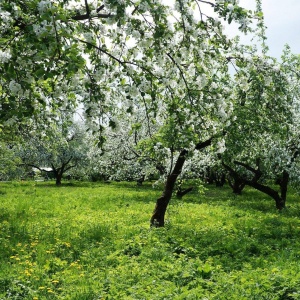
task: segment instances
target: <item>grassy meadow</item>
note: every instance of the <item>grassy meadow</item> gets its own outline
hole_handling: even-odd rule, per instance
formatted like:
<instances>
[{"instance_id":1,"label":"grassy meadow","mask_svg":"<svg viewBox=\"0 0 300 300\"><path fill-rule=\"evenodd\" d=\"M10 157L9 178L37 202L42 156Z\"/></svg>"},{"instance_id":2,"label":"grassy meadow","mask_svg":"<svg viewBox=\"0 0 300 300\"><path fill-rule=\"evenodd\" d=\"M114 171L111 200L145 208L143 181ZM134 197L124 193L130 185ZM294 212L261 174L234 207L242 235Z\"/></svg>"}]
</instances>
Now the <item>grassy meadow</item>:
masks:
<instances>
[{"instance_id":1,"label":"grassy meadow","mask_svg":"<svg viewBox=\"0 0 300 300\"><path fill-rule=\"evenodd\" d=\"M234 196L228 187L218 188L207 186L203 195L193 192L180 199L174 198L168 210L166 228L149 229L149 220L157 197L161 192L147 183L140 187L133 183L65 183L60 187L56 187L53 182L13 182L0 184L0 299L75 299L79 300L108 299L168 299L172 300L187 299L300 299L300 203L298 194L290 192L286 209L280 213L276 211L273 200L251 189L245 189L243 196Z\"/></svg>"}]
</instances>

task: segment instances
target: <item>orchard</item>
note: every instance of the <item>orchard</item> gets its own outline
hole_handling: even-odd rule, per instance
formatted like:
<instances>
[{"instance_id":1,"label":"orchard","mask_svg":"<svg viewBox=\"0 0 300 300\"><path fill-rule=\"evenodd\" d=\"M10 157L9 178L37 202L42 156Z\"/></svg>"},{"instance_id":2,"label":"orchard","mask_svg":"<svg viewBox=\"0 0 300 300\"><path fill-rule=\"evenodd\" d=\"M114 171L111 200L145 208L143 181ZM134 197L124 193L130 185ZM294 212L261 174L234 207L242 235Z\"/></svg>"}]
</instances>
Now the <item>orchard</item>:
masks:
<instances>
[{"instance_id":1,"label":"orchard","mask_svg":"<svg viewBox=\"0 0 300 300\"><path fill-rule=\"evenodd\" d=\"M1 180L19 179L17 175L32 168L53 173L58 186L66 173L80 178L98 180L134 180L141 184L147 179L165 184L162 193L158 198L150 222L153 227L164 227L167 207L176 188L186 179L206 180L212 174L207 170L214 170L232 183L235 192L241 193L244 186L248 185L273 198L279 211L285 207L288 185L299 183L299 106L299 58L286 47L280 60L268 56L261 0L257 0L256 10L250 11L240 6L238 0L217 0L213 1L191 0L166 1L158 0L52 1L48 0L13 1L3 0L0 5L0 90ZM259 47L241 44L238 38L228 38L226 32L232 24L237 24L241 33L248 33L257 39ZM279 192L274 186L274 182L279 185Z\"/></svg>"}]
</instances>

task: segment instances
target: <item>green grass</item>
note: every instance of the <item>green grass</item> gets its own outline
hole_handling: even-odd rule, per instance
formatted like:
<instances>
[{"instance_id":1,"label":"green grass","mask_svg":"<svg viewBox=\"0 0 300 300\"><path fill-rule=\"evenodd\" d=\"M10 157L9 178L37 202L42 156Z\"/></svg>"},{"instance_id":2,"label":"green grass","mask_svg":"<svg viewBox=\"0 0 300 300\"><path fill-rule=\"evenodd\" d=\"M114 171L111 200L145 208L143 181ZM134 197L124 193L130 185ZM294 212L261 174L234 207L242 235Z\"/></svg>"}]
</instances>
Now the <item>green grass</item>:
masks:
<instances>
[{"instance_id":1,"label":"green grass","mask_svg":"<svg viewBox=\"0 0 300 300\"><path fill-rule=\"evenodd\" d=\"M160 194L160 190L154 190L149 183L139 188L133 183L76 183L64 184L58 188L52 183L17 182L0 184L0 299L147 299L282 299L300 299L300 207L297 193L290 192L286 209L282 213L277 212L273 201L252 189L246 189L242 196L234 197L228 187L220 188L208 187L204 195L190 193L181 200L173 199L167 213L166 228L149 229L149 221L156 199Z\"/></svg>"}]
</instances>

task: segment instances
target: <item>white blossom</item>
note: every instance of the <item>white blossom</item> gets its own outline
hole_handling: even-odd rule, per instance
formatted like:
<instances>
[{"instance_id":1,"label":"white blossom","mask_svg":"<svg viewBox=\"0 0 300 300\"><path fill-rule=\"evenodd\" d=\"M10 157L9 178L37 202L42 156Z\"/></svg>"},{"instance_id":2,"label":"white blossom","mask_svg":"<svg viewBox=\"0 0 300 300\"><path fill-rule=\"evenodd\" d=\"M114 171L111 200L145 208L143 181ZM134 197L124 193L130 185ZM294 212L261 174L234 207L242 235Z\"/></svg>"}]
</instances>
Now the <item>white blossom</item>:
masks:
<instances>
[{"instance_id":1,"label":"white blossom","mask_svg":"<svg viewBox=\"0 0 300 300\"><path fill-rule=\"evenodd\" d=\"M51 6L51 2L48 0L42 0L42 1L38 3L38 9L40 14L41 14L48 10Z\"/></svg>"},{"instance_id":2,"label":"white blossom","mask_svg":"<svg viewBox=\"0 0 300 300\"><path fill-rule=\"evenodd\" d=\"M15 95L19 93L22 89L21 85L14 80L12 80L11 82L10 80L9 87L9 88L12 94Z\"/></svg>"},{"instance_id":3,"label":"white blossom","mask_svg":"<svg viewBox=\"0 0 300 300\"><path fill-rule=\"evenodd\" d=\"M233 11L234 7L232 4L228 4L227 8L230 12Z\"/></svg>"},{"instance_id":4,"label":"white blossom","mask_svg":"<svg viewBox=\"0 0 300 300\"><path fill-rule=\"evenodd\" d=\"M272 77L268 76L264 78L266 86L270 86L272 82Z\"/></svg>"},{"instance_id":5,"label":"white blossom","mask_svg":"<svg viewBox=\"0 0 300 300\"><path fill-rule=\"evenodd\" d=\"M33 29L37 36L41 36L43 34L47 32L49 33L53 33L54 32L54 28L52 23L49 23L45 20L39 24L35 24L33 25Z\"/></svg>"},{"instance_id":6,"label":"white blossom","mask_svg":"<svg viewBox=\"0 0 300 300\"><path fill-rule=\"evenodd\" d=\"M223 138L222 140L218 141L217 144L217 151L215 152L219 153L223 153L226 149L225 142Z\"/></svg>"},{"instance_id":7,"label":"white blossom","mask_svg":"<svg viewBox=\"0 0 300 300\"><path fill-rule=\"evenodd\" d=\"M133 30L132 32L132 36L137 39L139 39L141 36L140 32L136 30Z\"/></svg>"},{"instance_id":8,"label":"white blossom","mask_svg":"<svg viewBox=\"0 0 300 300\"><path fill-rule=\"evenodd\" d=\"M0 62L4 63L8 62L11 58L11 54L8 52L7 52L0 50Z\"/></svg>"},{"instance_id":9,"label":"white blossom","mask_svg":"<svg viewBox=\"0 0 300 300\"><path fill-rule=\"evenodd\" d=\"M10 24L12 21L13 20L10 13L6 11L1 10L1 7L0 10L0 29L4 30L10 27Z\"/></svg>"},{"instance_id":10,"label":"white blossom","mask_svg":"<svg viewBox=\"0 0 300 300\"><path fill-rule=\"evenodd\" d=\"M94 39L93 34L90 32L85 32L83 35L86 42L91 43L93 43Z\"/></svg>"}]
</instances>

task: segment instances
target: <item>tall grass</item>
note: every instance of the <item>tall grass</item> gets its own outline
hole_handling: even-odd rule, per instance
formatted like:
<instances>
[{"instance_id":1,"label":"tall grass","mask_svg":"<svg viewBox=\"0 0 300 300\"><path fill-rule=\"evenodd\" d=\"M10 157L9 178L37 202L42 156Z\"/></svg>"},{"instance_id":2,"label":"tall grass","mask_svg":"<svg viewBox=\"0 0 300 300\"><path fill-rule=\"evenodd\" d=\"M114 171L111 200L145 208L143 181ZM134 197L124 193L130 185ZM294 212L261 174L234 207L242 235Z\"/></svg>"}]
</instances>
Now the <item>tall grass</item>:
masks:
<instances>
[{"instance_id":1,"label":"tall grass","mask_svg":"<svg viewBox=\"0 0 300 300\"><path fill-rule=\"evenodd\" d=\"M173 199L167 214L166 228L150 229L149 219L160 191L152 188L150 183L138 188L134 183L75 183L65 184L58 188L51 183L20 182L0 184L0 299L187 299L300 299L300 241L299 201L296 192L289 196L287 209L280 213L275 210L272 200L250 189L246 189L242 196L235 197L227 187L221 188L208 187L204 195L193 193L187 195L181 200Z\"/></svg>"}]
</instances>

